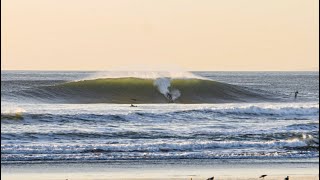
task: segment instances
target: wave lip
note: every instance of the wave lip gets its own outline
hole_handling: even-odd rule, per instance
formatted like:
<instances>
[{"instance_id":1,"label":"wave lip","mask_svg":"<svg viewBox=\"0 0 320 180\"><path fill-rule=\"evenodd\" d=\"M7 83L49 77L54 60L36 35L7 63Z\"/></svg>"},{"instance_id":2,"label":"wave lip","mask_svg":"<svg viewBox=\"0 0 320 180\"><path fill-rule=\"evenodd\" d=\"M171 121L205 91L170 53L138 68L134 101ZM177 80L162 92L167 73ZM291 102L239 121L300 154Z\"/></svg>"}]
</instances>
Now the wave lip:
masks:
<instances>
[{"instance_id":1,"label":"wave lip","mask_svg":"<svg viewBox=\"0 0 320 180\"><path fill-rule=\"evenodd\" d=\"M247 88L209 80L201 79L170 79L170 84L166 87L165 91L155 85L155 79L127 78L108 78L106 79L84 80L82 81L70 82L52 86L41 87L23 92L21 95L40 99L45 101L71 103L117 103L128 104L132 103L139 104L143 103L147 104L152 103L167 103L173 100L176 103L183 103L187 104L196 103L216 103L239 102L264 101L273 99L274 98L257 91L251 90ZM170 100L165 92L172 92L174 96L174 92L178 92L176 97Z\"/></svg>"}]
</instances>

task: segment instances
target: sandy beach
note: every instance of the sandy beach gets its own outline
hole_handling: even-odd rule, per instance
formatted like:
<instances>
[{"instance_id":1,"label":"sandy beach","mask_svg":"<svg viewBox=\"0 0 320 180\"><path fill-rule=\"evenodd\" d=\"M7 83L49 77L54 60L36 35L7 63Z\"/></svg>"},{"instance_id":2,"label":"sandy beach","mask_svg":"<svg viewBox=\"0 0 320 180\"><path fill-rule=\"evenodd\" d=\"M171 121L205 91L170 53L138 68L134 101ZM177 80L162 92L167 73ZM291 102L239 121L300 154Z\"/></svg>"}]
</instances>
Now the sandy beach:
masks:
<instances>
[{"instance_id":1,"label":"sandy beach","mask_svg":"<svg viewBox=\"0 0 320 180\"><path fill-rule=\"evenodd\" d=\"M284 160L278 161L254 160L228 160L224 161L216 160L170 160L148 161L117 161L110 162L74 163L54 163L12 164L2 164L1 167L2 180L63 180L111 180L115 179L118 180L122 179L131 180L191 180L205 180L210 177L215 176L215 180L250 180L259 179L260 175L265 174L269 175L264 180L283 180L287 175L292 180L318 180L319 164L316 159L310 159L306 160Z\"/></svg>"},{"instance_id":2,"label":"sandy beach","mask_svg":"<svg viewBox=\"0 0 320 180\"><path fill-rule=\"evenodd\" d=\"M29 175L24 174L20 175L8 176L7 175L8 179L17 180L25 179L26 180L41 180L45 179L56 180L125 180L175 180L205 180L208 178L202 177L186 178L180 177L182 178L151 178L153 177L147 178L149 177L141 178L113 178L115 177L110 178L90 177L78 177L76 176L68 178L67 179L63 177L63 175L52 176L34 175ZM262 178L252 177L242 177L222 176L214 179L223 180L255 180L260 179ZM317 175L306 175L302 176L290 176L290 180L317 180L319 179ZM285 178L282 176L270 176L265 178L265 180L282 180Z\"/></svg>"}]
</instances>

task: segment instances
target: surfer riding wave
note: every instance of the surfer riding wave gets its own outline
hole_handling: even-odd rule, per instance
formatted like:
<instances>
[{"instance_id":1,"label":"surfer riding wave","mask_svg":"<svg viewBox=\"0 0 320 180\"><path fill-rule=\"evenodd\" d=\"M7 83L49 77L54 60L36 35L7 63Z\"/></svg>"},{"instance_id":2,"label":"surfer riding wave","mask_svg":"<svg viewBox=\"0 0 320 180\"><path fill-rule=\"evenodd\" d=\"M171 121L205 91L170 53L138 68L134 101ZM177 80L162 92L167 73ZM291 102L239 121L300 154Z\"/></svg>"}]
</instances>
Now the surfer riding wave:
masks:
<instances>
[{"instance_id":1,"label":"surfer riding wave","mask_svg":"<svg viewBox=\"0 0 320 180\"><path fill-rule=\"evenodd\" d=\"M170 102L186 104L205 103L221 103L269 101L276 100L269 97L274 97L262 91L215 81L211 80L197 79L173 79L167 78L147 79L128 77L125 78L109 78L77 81L48 86L39 86L31 89L15 92L15 94L10 94L18 98L30 99L34 100L33 97L37 97L37 100L41 101L57 103L104 103L127 104L136 103L134 104L166 103Z\"/></svg>"}]
</instances>

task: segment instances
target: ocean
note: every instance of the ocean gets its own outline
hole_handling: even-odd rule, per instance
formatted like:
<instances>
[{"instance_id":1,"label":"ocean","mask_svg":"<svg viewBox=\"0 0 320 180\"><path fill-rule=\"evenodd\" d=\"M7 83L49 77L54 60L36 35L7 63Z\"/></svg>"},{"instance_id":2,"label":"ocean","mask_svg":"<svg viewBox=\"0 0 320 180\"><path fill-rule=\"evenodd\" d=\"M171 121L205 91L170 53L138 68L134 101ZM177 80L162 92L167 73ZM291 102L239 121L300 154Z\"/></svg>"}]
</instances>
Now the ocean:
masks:
<instances>
[{"instance_id":1,"label":"ocean","mask_svg":"<svg viewBox=\"0 0 320 180\"><path fill-rule=\"evenodd\" d=\"M1 71L1 164L60 163L94 163L124 161L136 161L143 162L167 160L174 164L186 160L221 161L225 160L254 161L258 160L272 162L282 160L319 163L319 72L201 72L183 73L139 72L132 73L122 72L31 71ZM298 90L297 99L294 92Z\"/></svg>"}]
</instances>

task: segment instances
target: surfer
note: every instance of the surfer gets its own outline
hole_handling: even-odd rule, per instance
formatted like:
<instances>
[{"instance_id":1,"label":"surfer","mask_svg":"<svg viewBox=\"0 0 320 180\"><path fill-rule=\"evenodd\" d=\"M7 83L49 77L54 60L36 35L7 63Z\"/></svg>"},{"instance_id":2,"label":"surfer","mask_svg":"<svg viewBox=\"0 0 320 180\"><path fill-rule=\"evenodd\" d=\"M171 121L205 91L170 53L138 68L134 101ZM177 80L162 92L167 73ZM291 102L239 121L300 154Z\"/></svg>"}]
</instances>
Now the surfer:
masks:
<instances>
[{"instance_id":1,"label":"surfer","mask_svg":"<svg viewBox=\"0 0 320 180\"><path fill-rule=\"evenodd\" d=\"M174 102L173 101L171 93L168 92L166 95L167 97L170 101L170 102Z\"/></svg>"},{"instance_id":2,"label":"surfer","mask_svg":"<svg viewBox=\"0 0 320 180\"><path fill-rule=\"evenodd\" d=\"M137 99L133 98L130 99L133 101L137 101ZM130 107L138 107L135 105L131 104Z\"/></svg>"},{"instance_id":3,"label":"surfer","mask_svg":"<svg viewBox=\"0 0 320 180\"><path fill-rule=\"evenodd\" d=\"M299 92L297 90L295 93L295 99L296 99Z\"/></svg>"}]
</instances>

